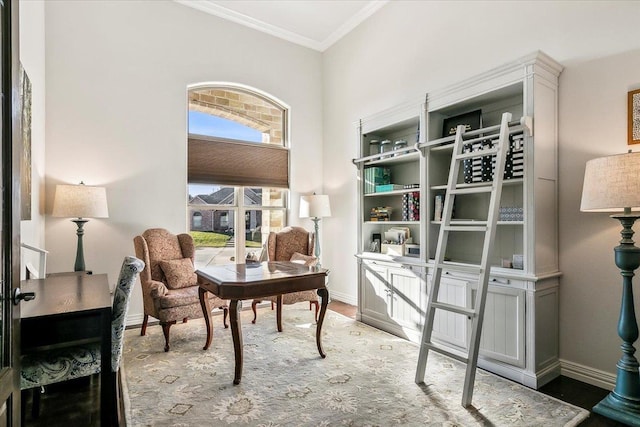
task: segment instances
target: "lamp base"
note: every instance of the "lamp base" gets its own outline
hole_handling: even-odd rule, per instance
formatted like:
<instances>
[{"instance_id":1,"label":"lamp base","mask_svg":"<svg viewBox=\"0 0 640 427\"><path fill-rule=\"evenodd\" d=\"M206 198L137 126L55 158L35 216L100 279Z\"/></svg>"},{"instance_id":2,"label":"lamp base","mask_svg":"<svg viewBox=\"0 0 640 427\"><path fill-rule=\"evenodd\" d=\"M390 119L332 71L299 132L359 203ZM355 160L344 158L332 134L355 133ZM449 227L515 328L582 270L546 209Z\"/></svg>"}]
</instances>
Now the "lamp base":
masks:
<instances>
[{"instance_id":1,"label":"lamp base","mask_svg":"<svg viewBox=\"0 0 640 427\"><path fill-rule=\"evenodd\" d=\"M84 258L83 247L83 239L84 231L83 226L89 220L80 218L70 220L77 225L77 232L76 230L77 238L77 247L75 263L74 267L74 271L84 271L86 270Z\"/></svg>"},{"instance_id":2,"label":"lamp base","mask_svg":"<svg viewBox=\"0 0 640 427\"><path fill-rule=\"evenodd\" d=\"M636 400L632 400L619 396L614 392L612 392L593 407L593 412L606 417L631 426L640 426L640 401Z\"/></svg>"}]
</instances>

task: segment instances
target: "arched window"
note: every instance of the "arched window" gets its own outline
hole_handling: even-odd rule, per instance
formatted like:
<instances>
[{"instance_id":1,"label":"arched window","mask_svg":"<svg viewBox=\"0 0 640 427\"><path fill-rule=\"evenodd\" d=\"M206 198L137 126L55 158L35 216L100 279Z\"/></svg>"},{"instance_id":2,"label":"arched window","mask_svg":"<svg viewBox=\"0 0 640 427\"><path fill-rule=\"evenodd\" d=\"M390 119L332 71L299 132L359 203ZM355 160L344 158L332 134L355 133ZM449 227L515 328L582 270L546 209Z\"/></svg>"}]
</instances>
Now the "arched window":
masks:
<instances>
[{"instance_id":1,"label":"arched window","mask_svg":"<svg viewBox=\"0 0 640 427\"><path fill-rule=\"evenodd\" d=\"M191 232L201 253L210 252L210 256L197 256L195 262L218 263L227 263L234 260L243 260L250 251L258 255L270 231L277 231L285 226L289 179L289 156L287 135L288 109L282 102L259 91L239 85L225 84L196 85L189 89L188 187L189 191L189 211L192 217ZM201 227L197 228L194 214L196 210L202 214Z\"/></svg>"}]
</instances>

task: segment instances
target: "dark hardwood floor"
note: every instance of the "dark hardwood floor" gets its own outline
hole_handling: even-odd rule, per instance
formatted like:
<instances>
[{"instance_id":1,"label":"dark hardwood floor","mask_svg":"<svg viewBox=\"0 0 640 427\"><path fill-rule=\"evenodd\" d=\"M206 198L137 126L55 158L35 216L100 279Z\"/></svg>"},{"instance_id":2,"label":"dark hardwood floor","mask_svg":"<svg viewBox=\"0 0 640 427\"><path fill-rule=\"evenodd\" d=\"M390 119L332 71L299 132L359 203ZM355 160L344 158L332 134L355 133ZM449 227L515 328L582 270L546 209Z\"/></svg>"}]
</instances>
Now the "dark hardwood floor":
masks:
<instances>
[{"instance_id":1,"label":"dark hardwood floor","mask_svg":"<svg viewBox=\"0 0 640 427\"><path fill-rule=\"evenodd\" d=\"M31 414L31 394L27 392L26 413L23 425L27 427L36 427L99 426L99 377L94 378L85 378L47 387L46 392L41 395L40 416L35 420ZM570 378L561 376L543 387L539 391L555 398L589 410L597 403L608 394L608 391ZM591 412L590 417L579 425L582 427L611 427L624 425ZM328 308L349 317L355 318L356 307L337 301L331 301Z\"/></svg>"}]
</instances>

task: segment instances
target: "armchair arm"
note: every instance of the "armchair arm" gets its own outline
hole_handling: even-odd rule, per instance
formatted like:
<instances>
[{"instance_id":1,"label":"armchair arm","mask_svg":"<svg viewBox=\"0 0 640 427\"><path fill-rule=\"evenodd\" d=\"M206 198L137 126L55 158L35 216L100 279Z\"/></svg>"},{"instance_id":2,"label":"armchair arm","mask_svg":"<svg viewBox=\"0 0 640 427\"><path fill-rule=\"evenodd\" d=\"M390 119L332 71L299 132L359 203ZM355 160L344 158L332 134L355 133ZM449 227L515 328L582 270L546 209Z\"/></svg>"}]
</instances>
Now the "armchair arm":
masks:
<instances>
[{"instance_id":1,"label":"armchair arm","mask_svg":"<svg viewBox=\"0 0 640 427\"><path fill-rule=\"evenodd\" d=\"M151 280L151 281L144 283L143 286L152 298L156 298L162 296L166 294L168 290L165 284L159 281Z\"/></svg>"}]
</instances>

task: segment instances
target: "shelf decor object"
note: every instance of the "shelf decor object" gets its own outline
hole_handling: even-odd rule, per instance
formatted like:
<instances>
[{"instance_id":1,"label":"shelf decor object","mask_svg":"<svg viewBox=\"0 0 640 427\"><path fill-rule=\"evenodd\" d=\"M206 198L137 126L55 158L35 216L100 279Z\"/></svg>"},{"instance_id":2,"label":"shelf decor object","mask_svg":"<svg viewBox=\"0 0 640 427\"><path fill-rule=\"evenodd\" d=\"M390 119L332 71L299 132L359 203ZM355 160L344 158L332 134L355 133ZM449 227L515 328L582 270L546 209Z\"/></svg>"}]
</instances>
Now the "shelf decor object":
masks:
<instances>
[{"instance_id":1,"label":"shelf decor object","mask_svg":"<svg viewBox=\"0 0 640 427\"><path fill-rule=\"evenodd\" d=\"M632 426L640 426L640 386L639 363L634 356L635 350L633 343L640 337L635 314L632 284L633 273L640 265L640 248L636 247L632 238L634 233L632 226L640 216L640 180L640 153L629 153L598 158L588 161L586 165L581 204L581 211L590 212L615 212L611 217L620 221L622 226L620 245L614 248L616 266L620 269L623 280L622 299L618 327L618 334L623 341L622 348L623 355L617 364L616 384L614 390L593 408L594 412Z\"/></svg>"},{"instance_id":2,"label":"shelf decor object","mask_svg":"<svg viewBox=\"0 0 640 427\"><path fill-rule=\"evenodd\" d=\"M628 144L640 144L640 89L628 92Z\"/></svg>"},{"instance_id":3,"label":"shelf decor object","mask_svg":"<svg viewBox=\"0 0 640 427\"><path fill-rule=\"evenodd\" d=\"M315 238L315 256L318 261L316 266L321 267L320 258L319 227L319 222L322 217L330 217L331 215L330 203L328 195L318 195L314 194L310 196L301 196L299 218L310 218L314 222Z\"/></svg>"},{"instance_id":4,"label":"shelf decor object","mask_svg":"<svg viewBox=\"0 0 640 427\"><path fill-rule=\"evenodd\" d=\"M74 271L86 271L83 250L83 239L84 231L83 227L88 220L87 218L108 218L108 209L105 187L87 186L82 182L78 185L57 185L55 193L52 216L57 217L71 217L73 222L77 225L77 247Z\"/></svg>"}]
</instances>

